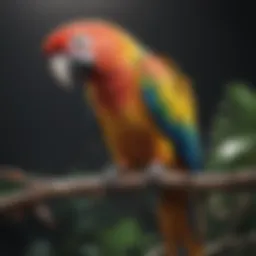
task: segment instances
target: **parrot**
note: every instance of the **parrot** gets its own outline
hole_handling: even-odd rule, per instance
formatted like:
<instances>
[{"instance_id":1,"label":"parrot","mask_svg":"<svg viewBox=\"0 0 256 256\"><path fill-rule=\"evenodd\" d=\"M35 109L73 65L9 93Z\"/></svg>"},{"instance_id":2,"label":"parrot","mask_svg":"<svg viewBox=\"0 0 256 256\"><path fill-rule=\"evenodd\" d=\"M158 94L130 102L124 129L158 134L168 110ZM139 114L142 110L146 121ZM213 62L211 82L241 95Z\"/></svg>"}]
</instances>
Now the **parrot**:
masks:
<instances>
[{"instance_id":1,"label":"parrot","mask_svg":"<svg viewBox=\"0 0 256 256\"><path fill-rule=\"evenodd\" d=\"M42 41L42 53L47 62L49 70L56 81L56 85L67 91L80 88L83 97L89 104L95 115L102 133L103 138L115 166L120 173L128 173L134 170L141 170L153 165L157 171L165 169L174 172L197 174L201 170L203 162L201 142L198 121L197 104L190 80L173 61L159 55L119 24L98 18L87 18L68 22L50 31ZM196 207L190 199L188 191L178 191L166 188L161 190L157 204L157 218L166 256L178 255L204 256L203 236L196 231L197 215Z\"/></svg>"}]
</instances>

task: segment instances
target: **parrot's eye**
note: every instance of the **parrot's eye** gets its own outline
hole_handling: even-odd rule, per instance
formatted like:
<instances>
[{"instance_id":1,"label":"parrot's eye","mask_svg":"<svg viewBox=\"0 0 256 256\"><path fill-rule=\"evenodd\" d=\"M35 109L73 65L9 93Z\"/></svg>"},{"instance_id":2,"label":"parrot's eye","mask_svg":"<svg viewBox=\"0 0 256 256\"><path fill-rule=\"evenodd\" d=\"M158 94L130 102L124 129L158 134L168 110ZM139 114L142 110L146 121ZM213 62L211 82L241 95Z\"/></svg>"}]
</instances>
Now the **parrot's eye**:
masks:
<instances>
[{"instance_id":1,"label":"parrot's eye","mask_svg":"<svg viewBox=\"0 0 256 256\"><path fill-rule=\"evenodd\" d=\"M81 35L77 35L75 36L71 39L69 47L71 52L74 51L81 51L88 50L86 51L90 50L91 42L91 41L88 37Z\"/></svg>"},{"instance_id":2,"label":"parrot's eye","mask_svg":"<svg viewBox=\"0 0 256 256\"><path fill-rule=\"evenodd\" d=\"M71 56L73 60L78 62L80 63L84 63L88 64L93 62L94 58L91 47L92 43L90 39L86 36L82 35L75 35L71 40L69 46L69 51Z\"/></svg>"},{"instance_id":3,"label":"parrot's eye","mask_svg":"<svg viewBox=\"0 0 256 256\"><path fill-rule=\"evenodd\" d=\"M66 89L70 89L77 85L79 86L84 84L86 80L91 74L94 67L95 60L93 52L91 48L91 42L87 36L81 35L75 35L70 41L68 45L68 49L67 53L59 54L52 56L49 62L49 65L51 72L61 86Z\"/></svg>"}]
</instances>

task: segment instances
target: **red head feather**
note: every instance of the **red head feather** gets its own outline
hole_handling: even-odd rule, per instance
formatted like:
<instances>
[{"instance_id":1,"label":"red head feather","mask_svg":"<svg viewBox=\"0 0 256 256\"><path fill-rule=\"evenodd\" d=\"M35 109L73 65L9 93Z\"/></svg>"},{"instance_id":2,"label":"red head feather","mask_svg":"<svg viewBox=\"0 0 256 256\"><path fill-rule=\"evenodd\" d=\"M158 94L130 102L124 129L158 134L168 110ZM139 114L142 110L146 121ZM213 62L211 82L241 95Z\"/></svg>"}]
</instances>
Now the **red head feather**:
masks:
<instances>
[{"instance_id":1,"label":"red head feather","mask_svg":"<svg viewBox=\"0 0 256 256\"><path fill-rule=\"evenodd\" d=\"M43 44L43 52L46 56L50 56L59 52L68 53L70 42L75 36L80 35L85 36L91 41L90 48L95 58L95 67L99 76L93 82L98 91L98 94L100 101L105 102L106 107L112 105L120 106L123 101L124 104L127 93L135 78L131 70L134 60L139 58L138 53L140 49L133 38L125 31L120 27L111 23L99 20L85 20L66 24L59 27L49 34Z\"/></svg>"}]
</instances>

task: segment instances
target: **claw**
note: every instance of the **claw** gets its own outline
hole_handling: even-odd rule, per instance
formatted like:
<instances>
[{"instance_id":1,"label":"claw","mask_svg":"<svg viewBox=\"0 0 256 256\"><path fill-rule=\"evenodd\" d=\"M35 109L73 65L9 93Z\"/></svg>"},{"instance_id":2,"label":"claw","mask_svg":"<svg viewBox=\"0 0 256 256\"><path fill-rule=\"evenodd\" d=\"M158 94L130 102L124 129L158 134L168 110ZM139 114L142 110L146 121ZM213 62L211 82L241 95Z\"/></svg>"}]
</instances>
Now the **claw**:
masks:
<instances>
[{"instance_id":1,"label":"claw","mask_svg":"<svg viewBox=\"0 0 256 256\"><path fill-rule=\"evenodd\" d=\"M105 179L110 181L111 180L117 179L115 178L119 175L118 168L113 164L108 165L106 168L104 168L103 174Z\"/></svg>"},{"instance_id":2,"label":"claw","mask_svg":"<svg viewBox=\"0 0 256 256\"><path fill-rule=\"evenodd\" d=\"M116 177L121 175L125 173L126 170L128 170L127 164L125 160L121 161L117 164L110 164L105 168L104 169L104 175L106 179L111 180L115 179Z\"/></svg>"},{"instance_id":3,"label":"claw","mask_svg":"<svg viewBox=\"0 0 256 256\"><path fill-rule=\"evenodd\" d=\"M165 171L165 167L162 163L158 161L155 161L149 166L148 171L149 174L151 175L149 176L156 177L159 175L164 173Z\"/></svg>"},{"instance_id":4,"label":"claw","mask_svg":"<svg viewBox=\"0 0 256 256\"><path fill-rule=\"evenodd\" d=\"M149 175L149 181L151 184L151 185L155 191L155 192L159 190L159 183L158 185L159 177L161 177L165 172L165 166L159 161L153 161L149 166L147 171Z\"/></svg>"}]
</instances>

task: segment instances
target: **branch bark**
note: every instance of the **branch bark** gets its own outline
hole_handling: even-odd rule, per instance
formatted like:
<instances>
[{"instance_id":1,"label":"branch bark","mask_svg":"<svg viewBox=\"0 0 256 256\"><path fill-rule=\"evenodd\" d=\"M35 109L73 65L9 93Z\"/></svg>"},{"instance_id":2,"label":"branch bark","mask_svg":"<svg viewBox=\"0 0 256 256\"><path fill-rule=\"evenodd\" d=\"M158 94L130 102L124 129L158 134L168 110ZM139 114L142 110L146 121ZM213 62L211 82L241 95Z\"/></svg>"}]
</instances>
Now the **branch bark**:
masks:
<instances>
[{"instance_id":1,"label":"branch bark","mask_svg":"<svg viewBox=\"0 0 256 256\"><path fill-rule=\"evenodd\" d=\"M179 173L172 170L173 171L151 174L145 171L141 172L131 172L131 174L117 176L109 178L102 174L71 178L65 177L57 177L29 178L29 186L24 190L0 197L0 211L8 211L20 207L29 206L37 202L48 199L71 196L78 195L103 195L110 191L143 189L147 186L157 186L163 188L169 188L179 190L188 190L192 192L207 192L219 190L220 191L247 191L256 188L256 171L242 171L234 173L212 174L214 173L203 173L196 175ZM1 175L0 176L0 180L3 179Z\"/></svg>"}]
</instances>

